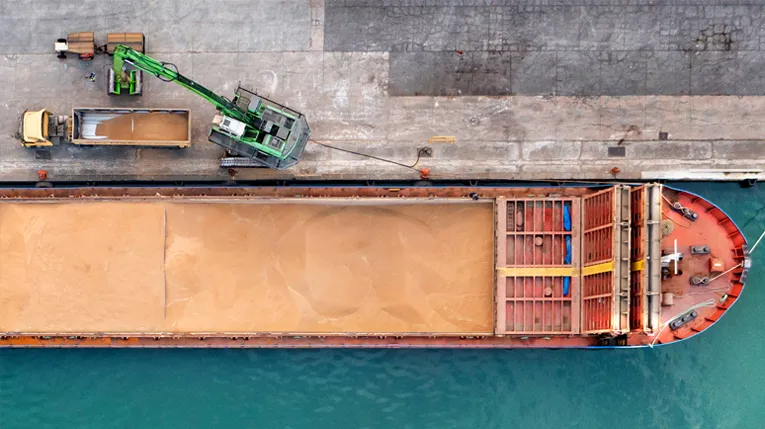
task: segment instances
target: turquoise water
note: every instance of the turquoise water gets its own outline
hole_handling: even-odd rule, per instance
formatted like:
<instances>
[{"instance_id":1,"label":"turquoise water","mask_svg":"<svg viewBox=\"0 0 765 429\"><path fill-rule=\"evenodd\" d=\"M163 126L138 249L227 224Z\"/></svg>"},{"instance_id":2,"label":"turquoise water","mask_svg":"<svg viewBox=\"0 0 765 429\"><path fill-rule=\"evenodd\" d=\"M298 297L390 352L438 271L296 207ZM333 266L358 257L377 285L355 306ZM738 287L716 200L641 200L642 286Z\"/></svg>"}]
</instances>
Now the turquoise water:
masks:
<instances>
[{"instance_id":1,"label":"turquoise water","mask_svg":"<svg viewBox=\"0 0 765 429\"><path fill-rule=\"evenodd\" d=\"M762 244L742 300L716 325L702 335L679 344L653 349L585 351L569 350L384 350L374 351L322 350L0 350L0 429L31 428L291 428L546 428L550 427L671 428L765 428L765 314L759 311L765 308L765 243ZM734 184L682 184L684 188L710 198L730 214L753 242L765 227L765 183L744 191Z\"/></svg>"}]
</instances>

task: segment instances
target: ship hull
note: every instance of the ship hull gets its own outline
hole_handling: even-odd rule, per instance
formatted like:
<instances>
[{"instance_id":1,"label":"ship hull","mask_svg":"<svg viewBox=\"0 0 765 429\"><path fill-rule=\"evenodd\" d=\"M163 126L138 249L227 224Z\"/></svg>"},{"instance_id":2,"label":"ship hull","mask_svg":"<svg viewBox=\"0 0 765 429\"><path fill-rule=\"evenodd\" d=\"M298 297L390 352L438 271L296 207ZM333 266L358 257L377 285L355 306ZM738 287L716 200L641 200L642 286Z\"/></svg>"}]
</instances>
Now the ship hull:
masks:
<instances>
[{"instance_id":1,"label":"ship hull","mask_svg":"<svg viewBox=\"0 0 765 429\"><path fill-rule=\"evenodd\" d=\"M7 315L0 319L0 347L372 348L564 348L643 347L674 343L698 334L716 322L741 295L749 263L746 240L733 221L718 208L697 195L657 185L617 187L279 187L0 189L0 251L18 264L0 280ZM675 274L657 263L676 239L686 256L680 264L687 273ZM714 278L717 272L702 273L713 258L730 271L704 287L687 286L690 276ZM80 252L71 245L78 239L63 236L63 232L95 235L91 242L110 250ZM707 255L690 255L689 247L704 244L711 248ZM656 218L675 231L656 236ZM671 206L674 202L699 216L695 221ZM43 223L51 229L30 238L28 231ZM120 235L120 217L132 228ZM111 255L112 242L127 243ZM269 225L247 223L270 217ZM18 243L39 243L39 249ZM140 281L129 277L140 270ZM677 303L668 305L668 292Z\"/></svg>"}]
</instances>

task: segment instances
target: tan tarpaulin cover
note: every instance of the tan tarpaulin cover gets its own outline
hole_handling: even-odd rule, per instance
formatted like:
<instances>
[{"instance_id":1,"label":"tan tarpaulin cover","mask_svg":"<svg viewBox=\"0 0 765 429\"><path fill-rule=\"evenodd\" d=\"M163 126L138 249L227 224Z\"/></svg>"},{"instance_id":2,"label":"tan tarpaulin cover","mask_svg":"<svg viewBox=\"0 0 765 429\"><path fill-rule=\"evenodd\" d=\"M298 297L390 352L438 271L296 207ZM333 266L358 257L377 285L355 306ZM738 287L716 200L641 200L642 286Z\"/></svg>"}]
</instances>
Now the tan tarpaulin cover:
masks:
<instances>
[{"instance_id":1,"label":"tan tarpaulin cover","mask_svg":"<svg viewBox=\"0 0 765 429\"><path fill-rule=\"evenodd\" d=\"M144 37L143 33L107 33L107 53L112 54L117 45L123 45L139 52L144 52Z\"/></svg>"},{"instance_id":2,"label":"tan tarpaulin cover","mask_svg":"<svg viewBox=\"0 0 765 429\"><path fill-rule=\"evenodd\" d=\"M95 54L94 33L92 32L80 32L78 33L71 33L67 35L68 52L80 54Z\"/></svg>"},{"instance_id":3,"label":"tan tarpaulin cover","mask_svg":"<svg viewBox=\"0 0 765 429\"><path fill-rule=\"evenodd\" d=\"M493 218L491 205L436 204L362 206L358 205L146 203L93 202L89 203L54 203L0 204L0 332L408 332L475 333L492 331Z\"/></svg>"}]
</instances>

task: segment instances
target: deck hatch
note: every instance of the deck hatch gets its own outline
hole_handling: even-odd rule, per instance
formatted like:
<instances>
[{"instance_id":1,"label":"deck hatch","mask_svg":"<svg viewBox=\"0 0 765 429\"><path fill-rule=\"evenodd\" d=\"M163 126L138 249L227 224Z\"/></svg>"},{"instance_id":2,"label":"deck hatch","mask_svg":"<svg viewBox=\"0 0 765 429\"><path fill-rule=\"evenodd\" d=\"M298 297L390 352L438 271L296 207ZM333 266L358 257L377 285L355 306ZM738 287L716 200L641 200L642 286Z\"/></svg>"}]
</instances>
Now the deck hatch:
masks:
<instances>
[{"instance_id":1,"label":"deck hatch","mask_svg":"<svg viewBox=\"0 0 765 429\"><path fill-rule=\"evenodd\" d=\"M579 249L578 226L579 200L575 198L540 198L512 199L498 198L496 207L497 233L497 287L496 302L497 306L495 330L497 334L573 334L579 332L578 301L579 267Z\"/></svg>"},{"instance_id":2,"label":"deck hatch","mask_svg":"<svg viewBox=\"0 0 765 429\"><path fill-rule=\"evenodd\" d=\"M627 331L629 326L630 286L629 276L630 250L630 191L628 186L615 186L582 198L582 222L583 226L582 253L582 333L606 333Z\"/></svg>"}]
</instances>

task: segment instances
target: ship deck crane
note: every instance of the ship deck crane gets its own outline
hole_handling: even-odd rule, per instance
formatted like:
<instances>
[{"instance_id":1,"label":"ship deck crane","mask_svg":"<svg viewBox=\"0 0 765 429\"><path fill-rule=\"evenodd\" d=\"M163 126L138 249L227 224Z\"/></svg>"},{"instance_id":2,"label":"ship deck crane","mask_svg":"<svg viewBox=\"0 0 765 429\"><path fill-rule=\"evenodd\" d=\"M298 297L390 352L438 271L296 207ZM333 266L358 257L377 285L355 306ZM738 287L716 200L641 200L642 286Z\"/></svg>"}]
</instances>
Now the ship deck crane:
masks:
<instances>
[{"instance_id":1,"label":"ship deck crane","mask_svg":"<svg viewBox=\"0 0 765 429\"><path fill-rule=\"evenodd\" d=\"M173 64L159 61L124 45L116 45L113 54L113 65L109 72L108 94L119 94L126 91L133 95L140 95L142 91L142 71L150 74L166 82L174 82L206 100L217 108L220 114L215 116L208 134L208 140L226 149L231 156L221 159L221 167L267 167L279 170L293 166L298 162L310 136L310 129L304 115L239 86L231 100L216 93L179 73L177 67ZM135 70L128 70L126 64L131 65Z\"/></svg>"}]
</instances>

